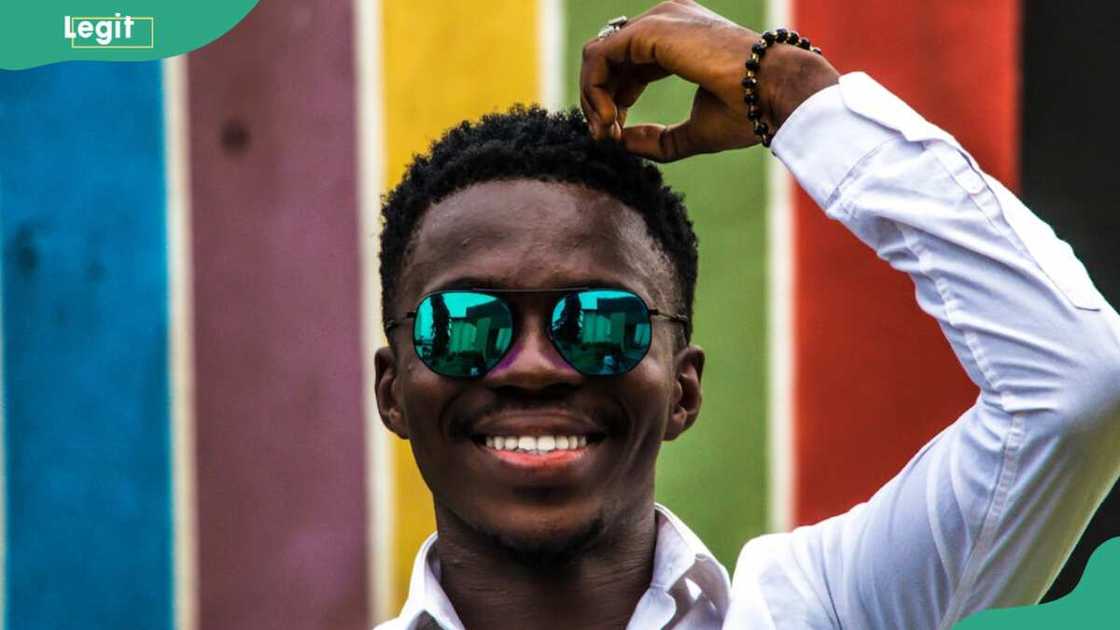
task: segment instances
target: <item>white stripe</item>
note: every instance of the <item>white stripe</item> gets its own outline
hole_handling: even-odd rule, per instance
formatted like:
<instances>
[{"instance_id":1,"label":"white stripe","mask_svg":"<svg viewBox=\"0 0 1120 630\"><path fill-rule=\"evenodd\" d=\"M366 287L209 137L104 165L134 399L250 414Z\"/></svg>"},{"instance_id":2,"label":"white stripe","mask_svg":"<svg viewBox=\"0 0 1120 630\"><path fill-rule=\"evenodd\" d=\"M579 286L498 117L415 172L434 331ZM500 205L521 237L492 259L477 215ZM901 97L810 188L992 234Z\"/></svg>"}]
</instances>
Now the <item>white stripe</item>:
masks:
<instances>
[{"instance_id":1,"label":"white stripe","mask_svg":"<svg viewBox=\"0 0 1120 630\"><path fill-rule=\"evenodd\" d=\"M794 249L792 230L792 189L789 175L777 159L767 159L768 190L768 236L769 326L768 335L769 357L769 456L770 464L769 487L770 527L772 531L787 531L793 524L794 455L793 450L793 386L794 363L793 294Z\"/></svg>"},{"instance_id":2,"label":"white stripe","mask_svg":"<svg viewBox=\"0 0 1120 630\"><path fill-rule=\"evenodd\" d=\"M392 516L394 511L392 451L387 433L381 423L376 403L374 376L375 372L374 351L384 343L380 313L380 287L378 265L380 221L380 195L383 189L386 158L383 120L381 10L381 0L354 0L355 33L358 158L359 247L361 264L361 281L363 382L366 456L367 520L367 569L368 599L374 624L393 617L393 566L395 539Z\"/></svg>"},{"instance_id":3,"label":"white stripe","mask_svg":"<svg viewBox=\"0 0 1120 630\"><path fill-rule=\"evenodd\" d=\"M167 200L168 276L170 308L169 353L171 380L173 515L174 519L174 619L177 630L194 630L198 627L197 552L197 513L196 509L193 329L193 283L191 247L191 217L189 156L187 70L187 56L167 58L162 64L164 102Z\"/></svg>"},{"instance_id":4,"label":"white stripe","mask_svg":"<svg viewBox=\"0 0 1120 630\"><path fill-rule=\"evenodd\" d=\"M564 10L561 0L537 0L538 4L538 91L541 104L549 110L556 110L564 106L564 49Z\"/></svg>"},{"instance_id":5,"label":"white stripe","mask_svg":"<svg viewBox=\"0 0 1120 630\"><path fill-rule=\"evenodd\" d=\"M766 23L769 24L769 28L786 27L790 27L791 12L790 11L793 0L768 0L766 10Z\"/></svg>"},{"instance_id":6,"label":"white stripe","mask_svg":"<svg viewBox=\"0 0 1120 630\"><path fill-rule=\"evenodd\" d=\"M793 525L794 474L793 377L794 371L793 284L795 256L792 228L792 187L789 174L777 159L767 159L768 197L768 247L769 315L768 319L769 371L769 501L770 527L772 531L786 531ZM789 18L790 0L769 0L767 4L768 23L773 26L787 25Z\"/></svg>"}]
</instances>

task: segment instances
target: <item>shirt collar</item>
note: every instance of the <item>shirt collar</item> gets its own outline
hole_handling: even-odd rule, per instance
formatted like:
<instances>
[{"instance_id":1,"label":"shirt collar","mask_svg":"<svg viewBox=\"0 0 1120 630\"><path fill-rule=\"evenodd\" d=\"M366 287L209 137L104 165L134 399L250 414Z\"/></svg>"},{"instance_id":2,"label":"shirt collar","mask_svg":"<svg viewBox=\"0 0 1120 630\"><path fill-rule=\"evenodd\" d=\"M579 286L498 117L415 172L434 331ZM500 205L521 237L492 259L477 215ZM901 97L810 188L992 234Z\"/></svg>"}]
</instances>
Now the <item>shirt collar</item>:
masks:
<instances>
[{"instance_id":1,"label":"shirt collar","mask_svg":"<svg viewBox=\"0 0 1120 630\"><path fill-rule=\"evenodd\" d=\"M729 604L730 581L728 572L698 537L676 515L660 504L655 504L659 524L655 555L655 563L651 589L671 590L684 578L694 582L701 592L715 605L721 617L725 615Z\"/></svg>"},{"instance_id":2,"label":"shirt collar","mask_svg":"<svg viewBox=\"0 0 1120 630\"><path fill-rule=\"evenodd\" d=\"M664 506L655 503L655 510L658 526L653 575L649 591L670 592L686 577L715 607L722 618L726 613L729 604L730 580L726 568L715 558L704 544L683 522ZM434 532L420 548L414 561L407 600L397 620L399 628L413 630L426 613L443 628L450 630L461 630L463 625L440 584L440 566L435 551L437 536ZM670 613L665 622L673 617Z\"/></svg>"}]
</instances>

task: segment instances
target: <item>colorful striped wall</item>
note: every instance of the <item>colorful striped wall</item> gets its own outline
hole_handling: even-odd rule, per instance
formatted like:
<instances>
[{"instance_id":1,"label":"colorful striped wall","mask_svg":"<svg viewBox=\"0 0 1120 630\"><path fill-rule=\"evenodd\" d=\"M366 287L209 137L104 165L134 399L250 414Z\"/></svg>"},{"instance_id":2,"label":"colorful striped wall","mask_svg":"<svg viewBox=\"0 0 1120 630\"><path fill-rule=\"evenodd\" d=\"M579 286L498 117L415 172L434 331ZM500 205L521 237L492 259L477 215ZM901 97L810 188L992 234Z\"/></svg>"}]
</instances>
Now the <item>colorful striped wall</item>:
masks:
<instances>
[{"instance_id":1,"label":"colorful striped wall","mask_svg":"<svg viewBox=\"0 0 1120 630\"><path fill-rule=\"evenodd\" d=\"M381 343L377 254L379 196L398 180L407 162L451 124L521 102L573 106L581 44L612 16L640 14L649 4L636 0L498 0L483 3L389 0L320 3L268 0L219 41L181 58L140 64L71 63L0 75L0 362L2 439L0 616L5 628L159 629L364 628L393 615L403 600L415 550L434 527L430 498L405 443L381 428L372 396L372 351ZM746 538L832 515L866 498L926 440L969 405L975 394L934 325L913 305L912 286L825 217L764 151L696 157L664 168L668 181L684 194L702 244L695 340L708 351L704 411L695 428L662 450L657 497L684 518L729 567ZM932 3L900 1L713 0L705 4L738 22L758 26L791 24L810 35L841 70L864 69L960 139L988 170L1032 199L1059 205L1100 159L1066 171L1041 148L1059 141L1036 130L1047 95L1028 72L1047 37L1020 38L1023 23L1060 23L1037 2ZM1076 247L1093 251L1089 270L1110 277L1120 262L1088 204L1066 203L1060 214ZM629 120L671 122L687 114L692 88L669 80L648 90ZM1120 533L1110 504L1096 531ZM1120 282L1101 287L1118 301Z\"/></svg>"}]
</instances>

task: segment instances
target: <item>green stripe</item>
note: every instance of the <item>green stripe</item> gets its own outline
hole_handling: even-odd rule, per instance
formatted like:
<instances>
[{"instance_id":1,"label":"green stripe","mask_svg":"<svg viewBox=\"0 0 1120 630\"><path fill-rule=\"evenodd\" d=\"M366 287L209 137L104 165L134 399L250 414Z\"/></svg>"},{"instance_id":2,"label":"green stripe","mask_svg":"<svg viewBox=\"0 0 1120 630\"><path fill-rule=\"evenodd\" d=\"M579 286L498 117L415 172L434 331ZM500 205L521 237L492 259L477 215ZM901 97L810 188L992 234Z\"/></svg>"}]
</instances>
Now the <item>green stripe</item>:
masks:
<instances>
[{"instance_id":1,"label":"green stripe","mask_svg":"<svg viewBox=\"0 0 1120 630\"><path fill-rule=\"evenodd\" d=\"M700 277L696 299L696 342L707 350L703 411L696 425L676 442L665 445L659 462L658 499L684 519L726 565L732 566L744 541L766 531L767 445L766 420L766 186L763 151L751 150L725 154L696 157L662 168L671 187L684 194L700 240ZM603 1L573 0L567 4L566 58L566 101L578 104L577 84L581 46L610 19L619 15L636 16L650 7L648 0ZM650 87L628 115L628 122L675 122L689 112L694 86L672 79ZM705 6L741 24L760 24L765 9L761 0L710 0Z\"/></svg>"}]
</instances>

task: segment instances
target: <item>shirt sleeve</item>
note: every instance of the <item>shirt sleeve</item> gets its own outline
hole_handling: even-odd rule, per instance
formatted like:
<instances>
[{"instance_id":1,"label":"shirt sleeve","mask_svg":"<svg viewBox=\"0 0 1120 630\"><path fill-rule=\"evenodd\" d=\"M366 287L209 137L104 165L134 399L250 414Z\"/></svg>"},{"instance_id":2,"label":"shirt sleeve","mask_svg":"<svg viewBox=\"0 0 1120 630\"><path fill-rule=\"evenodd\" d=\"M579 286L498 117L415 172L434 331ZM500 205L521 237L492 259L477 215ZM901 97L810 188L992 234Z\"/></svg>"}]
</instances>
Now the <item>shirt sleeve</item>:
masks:
<instances>
[{"instance_id":1,"label":"shirt sleeve","mask_svg":"<svg viewBox=\"0 0 1120 630\"><path fill-rule=\"evenodd\" d=\"M753 611L731 611L728 628L737 614L765 620L776 628L944 629L975 610L1036 603L1055 576L1120 470L1120 316L1102 297L1069 247L1000 183L984 173L953 137L931 124L866 75L855 73L810 98L796 110L774 139L773 150L830 218L841 222L895 268L911 276L920 308L936 319L967 374L981 390L975 405L918 452L902 471L863 505L816 525L750 541L739 557L733 590L749 594ZM907 418L883 418L882 422L906 422Z\"/></svg>"}]
</instances>

